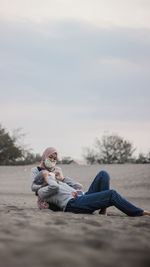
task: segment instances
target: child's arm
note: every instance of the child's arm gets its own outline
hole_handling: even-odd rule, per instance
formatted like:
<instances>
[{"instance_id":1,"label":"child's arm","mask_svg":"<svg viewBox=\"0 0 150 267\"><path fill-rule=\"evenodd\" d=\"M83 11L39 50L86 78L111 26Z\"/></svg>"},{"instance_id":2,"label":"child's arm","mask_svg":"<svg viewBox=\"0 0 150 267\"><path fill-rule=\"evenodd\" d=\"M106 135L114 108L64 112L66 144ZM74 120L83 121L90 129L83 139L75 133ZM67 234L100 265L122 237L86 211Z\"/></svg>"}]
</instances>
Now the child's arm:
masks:
<instances>
[{"instance_id":1,"label":"child's arm","mask_svg":"<svg viewBox=\"0 0 150 267\"><path fill-rule=\"evenodd\" d=\"M67 184L75 189L79 189L82 190L83 189L83 185L79 183L68 177L65 177L63 181L64 183L68 183Z\"/></svg>"},{"instance_id":2,"label":"child's arm","mask_svg":"<svg viewBox=\"0 0 150 267\"><path fill-rule=\"evenodd\" d=\"M48 193L50 195L48 196L53 195L57 193L59 189L59 185L56 179L55 178L55 173L46 171L43 171L44 181L49 188Z\"/></svg>"}]
</instances>

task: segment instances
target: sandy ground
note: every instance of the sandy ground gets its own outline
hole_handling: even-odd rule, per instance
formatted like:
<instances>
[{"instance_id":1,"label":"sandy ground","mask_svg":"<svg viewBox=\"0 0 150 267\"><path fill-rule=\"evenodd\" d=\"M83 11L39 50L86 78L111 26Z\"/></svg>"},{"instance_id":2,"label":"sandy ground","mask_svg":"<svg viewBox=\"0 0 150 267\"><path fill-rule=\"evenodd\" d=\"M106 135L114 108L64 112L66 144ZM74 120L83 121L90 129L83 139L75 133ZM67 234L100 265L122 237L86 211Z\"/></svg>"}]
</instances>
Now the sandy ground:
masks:
<instances>
[{"instance_id":1,"label":"sandy ground","mask_svg":"<svg viewBox=\"0 0 150 267\"><path fill-rule=\"evenodd\" d=\"M55 212L48 210L38 210L36 203L36 198L29 188L29 174L32 166L21 166L17 167L0 167L0 266L3 267L97 267L101 266L104 267L146 267L150 266L150 217L146 216L140 217L129 217L113 207L108 208L108 216L99 215L97 211L92 215L66 213L62 212ZM105 169L111 174L111 188L116 190L129 200L139 207L146 209L150 209L150 165L100 165L88 166L62 165L64 174L76 179L84 185L86 190L99 170Z\"/></svg>"}]
</instances>

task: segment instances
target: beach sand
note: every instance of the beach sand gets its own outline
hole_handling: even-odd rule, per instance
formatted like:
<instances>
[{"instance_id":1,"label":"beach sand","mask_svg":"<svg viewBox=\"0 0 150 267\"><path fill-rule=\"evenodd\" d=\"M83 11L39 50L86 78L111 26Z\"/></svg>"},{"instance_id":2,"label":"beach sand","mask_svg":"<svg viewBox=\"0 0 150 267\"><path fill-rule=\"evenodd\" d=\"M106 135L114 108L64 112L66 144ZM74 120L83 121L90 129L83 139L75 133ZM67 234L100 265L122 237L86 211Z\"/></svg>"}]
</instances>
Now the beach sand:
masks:
<instances>
[{"instance_id":1,"label":"beach sand","mask_svg":"<svg viewBox=\"0 0 150 267\"><path fill-rule=\"evenodd\" d=\"M129 217L114 207L108 208L108 216L99 215L97 210L93 215L83 214L76 214L60 212L54 212L50 210L38 210L34 193L30 191L29 182L29 174L32 166L0 166L0 267L101 267L146 267L150 266L150 216L134 217ZM91 166L63 165L61 166L65 175L69 176L77 180L83 184L86 191L93 179L100 170L105 169L111 174L111 188L116 190L134 204L144 209L150 210L150 165L130 165L95 165Z\"/></svg>"}]
</instances>

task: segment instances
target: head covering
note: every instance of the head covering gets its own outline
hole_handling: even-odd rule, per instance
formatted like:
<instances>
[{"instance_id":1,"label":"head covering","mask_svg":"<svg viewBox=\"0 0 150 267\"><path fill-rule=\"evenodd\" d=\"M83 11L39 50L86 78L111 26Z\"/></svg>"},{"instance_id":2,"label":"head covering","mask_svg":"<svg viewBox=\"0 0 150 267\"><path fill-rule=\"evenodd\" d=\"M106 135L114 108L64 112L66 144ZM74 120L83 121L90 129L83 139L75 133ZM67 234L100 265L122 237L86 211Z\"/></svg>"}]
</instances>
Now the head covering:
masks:
<instances>
[{"instance_id":1,"label":"head covering","mask_svg":"<svg viewBox=\"0 0 150 267\"><path fill-rule=\"evenodd\" d=\"M44 164L45 159L47 158L54 153L58 154L57 150L53 147L48 147L43 153L40 166L41 168L46 169L45 165Z\"/></svg>"}]
</instances>

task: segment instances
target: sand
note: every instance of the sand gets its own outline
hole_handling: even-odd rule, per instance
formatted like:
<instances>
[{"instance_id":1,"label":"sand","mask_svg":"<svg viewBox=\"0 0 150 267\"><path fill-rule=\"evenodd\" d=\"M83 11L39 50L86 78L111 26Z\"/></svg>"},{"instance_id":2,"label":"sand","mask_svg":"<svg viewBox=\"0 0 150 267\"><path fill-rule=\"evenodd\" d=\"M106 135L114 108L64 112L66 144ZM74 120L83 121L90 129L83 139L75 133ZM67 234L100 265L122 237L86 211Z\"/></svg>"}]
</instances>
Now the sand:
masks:
<instances>
[{"instance_id":1,"label":"sand","mask_svg":"<svg viewBox=\"0 0 150 267\"><path fill-rule=\"evenodd\" d=\"M0 166L0 267L65 267L108 267L146 267L150 266L150 217L146 216L138 217L129 217L113 207L108 208L108 216L99 215L97 210L93 215L58 212L54 212L49 210L38 210L36 203L36 198L30 190L29 183L29 175L31 166L8 167ZM111 174L111 188L115 189L130 201L136 205L144 209L150 209L150 165L98 165L88 166L62 165L63 173L75 179L85 185L85 192L99 170L105 169Z\"/></svg>"}]
</instances>

